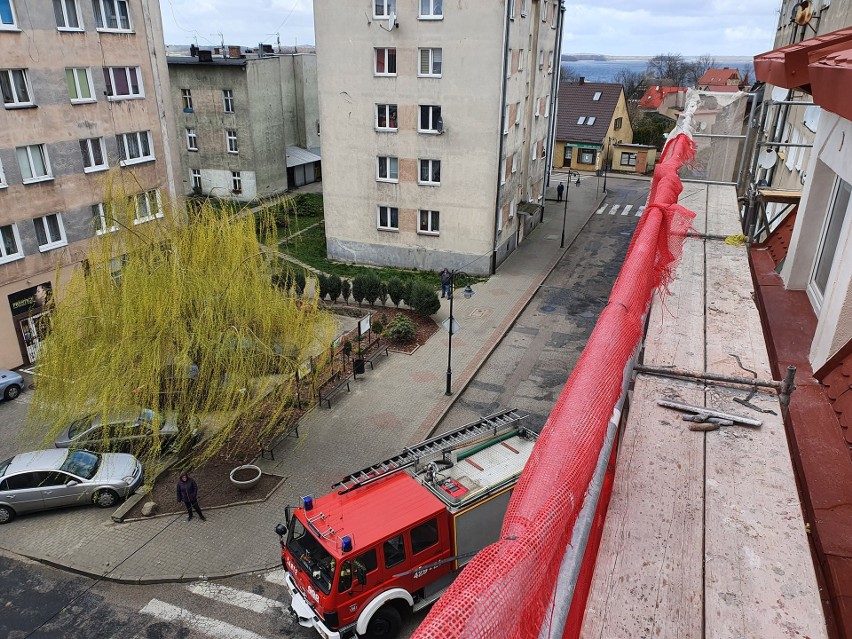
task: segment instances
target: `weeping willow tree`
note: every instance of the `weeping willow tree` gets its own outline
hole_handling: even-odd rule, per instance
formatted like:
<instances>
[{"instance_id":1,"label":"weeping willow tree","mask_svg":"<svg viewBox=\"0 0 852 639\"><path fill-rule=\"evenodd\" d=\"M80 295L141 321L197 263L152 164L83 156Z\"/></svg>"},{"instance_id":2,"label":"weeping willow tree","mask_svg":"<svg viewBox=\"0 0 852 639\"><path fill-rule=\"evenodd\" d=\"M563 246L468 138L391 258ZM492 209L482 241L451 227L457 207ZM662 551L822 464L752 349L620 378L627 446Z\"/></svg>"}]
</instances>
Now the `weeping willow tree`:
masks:
<instances>
[{"instance_id":1,"label":"weeping willow tree","mask_svg":"<svg viewBox=\"0 0 852 639\"><path fill-rule=\"evenodd\" d=\"M313 360L314 373L320 374L333 333L333 319L318 307L317 295L294 297L273 285L273 277L282 269L275 251L274 224L271 218L218 209L207 203L182 212L165 207L160 218L139 223L140 212L159 209L155 194L130 196L114 183L107 186L107 226L116 229L94 239L82 267L75 270L68 281L54 283L55 306L49 318L48 335L39 351L38 372L29 427L39 429L50 444L73 420L109 422L116 415L138 414L139 409L154 409L152 436L132 450L146 463L155 465L166 448L188 454L187 464L196 467L215 455L244 456L283 429L293 408L296 374ZM118 434L105 426L96 429L98 446L110 450L125 448ZM167 421L182 424L178 440L167 443L163 426ZM196 427L203 436L199 445L194 440Z\"/></svg>"}]
</instances>

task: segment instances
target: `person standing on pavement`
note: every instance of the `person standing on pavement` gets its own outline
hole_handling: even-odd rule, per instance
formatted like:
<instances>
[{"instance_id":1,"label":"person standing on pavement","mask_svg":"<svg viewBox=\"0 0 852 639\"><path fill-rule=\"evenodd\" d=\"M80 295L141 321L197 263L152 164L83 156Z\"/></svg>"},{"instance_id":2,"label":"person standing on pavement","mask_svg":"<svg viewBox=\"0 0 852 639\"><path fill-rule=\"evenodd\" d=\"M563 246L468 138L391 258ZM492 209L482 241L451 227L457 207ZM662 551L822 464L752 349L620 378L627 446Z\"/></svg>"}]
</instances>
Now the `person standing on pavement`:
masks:
<instances>
[{"instance_id":1,"label":"person standing on pavement","mask_svg":"<svg viewBox=\"0 0 852 639\"><path fill-rule=\"evenodd\" d=\"M445 267L440 273L441 283L441 298L448 297L450 296L450 292L452 276L449 270Z\"/></svg>"},{"instance_id":2,"label":"person standing on pavement","mask_svg":"<svg viewBox=\"0 0 852 639\"><path fill-rule=\"evenodd\" d=\"M198 513L199 517L202 521L207 521L201 510L197 498L198 486L194 479L191 478L185 470L181 474L177 483L177 500L185 505L188 513L187 521L192 520L193 516L193 508Z\"/></svg>"},{"instance_id":3,"label":"person standing on pavement","mask_svg":"<svg viewBox=\"0 0 852 639\"><path fill-rule=\"evenodd\" d=\"M562 201L563 194L564 190L564 185L563 183L559 183L556 190L557 192L557 201Z\"/></svg>"}]
</instances>

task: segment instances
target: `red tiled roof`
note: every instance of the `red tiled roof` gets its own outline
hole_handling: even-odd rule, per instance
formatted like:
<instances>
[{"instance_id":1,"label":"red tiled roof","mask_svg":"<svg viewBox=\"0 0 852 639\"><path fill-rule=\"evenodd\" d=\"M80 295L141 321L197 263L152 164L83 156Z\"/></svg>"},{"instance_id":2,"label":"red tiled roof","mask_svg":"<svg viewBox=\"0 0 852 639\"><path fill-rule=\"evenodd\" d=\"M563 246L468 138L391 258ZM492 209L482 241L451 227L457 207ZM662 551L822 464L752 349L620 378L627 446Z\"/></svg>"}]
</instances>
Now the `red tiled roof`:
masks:
<instances>
[{"instance_id":1,"label":"red tiled roof","mask_svg":"<svg viewBox=\"0 0 852 639\"><path fill-rule=\"evenodd\" d=\"M645 109L658 109L667 95L674 93L687 91L686 87L658 86L650 86L639 101L639 107Z\"/></svg>"},{"instance_id":2,"label":"red tiled roof","mask_svg":"<svg viewBox=\"0 0 852 639\"><path fill-rule=\"evenodd\" d=\"M572 83L562 82L559 88L559 97L556 134L557 141L576 142L598 144L602 143L607 133L623 89L622 84L608 83ZM595 117L593 125L588 125L589 117ZM599 91L601 95L599 100L592 99ZM577 124L581 117L585 119L583 124Z\"/></svg>"},{"instance_id":3,"label":"red tiled roof","mask_svg":"<svg viewBox=\"0 0 852 639\"><path fill-rule=\"evenodd\" d=\"M737 69L724 68L711 68L706 71L697 84L701 86L706 85L716 86L715 85L723 86L727 85L730 80L735 80L738 85L740 78L739 73Z\"/></svg>"}]
</instances>

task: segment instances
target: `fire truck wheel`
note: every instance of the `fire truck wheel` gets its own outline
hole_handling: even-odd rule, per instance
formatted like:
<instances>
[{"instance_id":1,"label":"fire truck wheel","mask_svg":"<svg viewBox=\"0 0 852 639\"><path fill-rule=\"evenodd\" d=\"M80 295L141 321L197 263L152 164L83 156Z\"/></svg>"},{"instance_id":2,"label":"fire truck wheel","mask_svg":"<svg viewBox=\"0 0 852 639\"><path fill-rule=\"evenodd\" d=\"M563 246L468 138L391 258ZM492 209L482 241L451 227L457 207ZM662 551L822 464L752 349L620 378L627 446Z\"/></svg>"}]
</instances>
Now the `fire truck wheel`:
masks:
<instances>
[{"instance_id":1,"label":"fire truck wheel","mask_svg":"<svg viewBox=\"0 0 852 639\"><path fill-rule=\"evenodd\" d=\"M401 617L399 611L392 605L385 605L377 611L372 617L367 627L366 637L370 639L391 639L397 635L401 628Z\"/></svg>"}]
</instances>

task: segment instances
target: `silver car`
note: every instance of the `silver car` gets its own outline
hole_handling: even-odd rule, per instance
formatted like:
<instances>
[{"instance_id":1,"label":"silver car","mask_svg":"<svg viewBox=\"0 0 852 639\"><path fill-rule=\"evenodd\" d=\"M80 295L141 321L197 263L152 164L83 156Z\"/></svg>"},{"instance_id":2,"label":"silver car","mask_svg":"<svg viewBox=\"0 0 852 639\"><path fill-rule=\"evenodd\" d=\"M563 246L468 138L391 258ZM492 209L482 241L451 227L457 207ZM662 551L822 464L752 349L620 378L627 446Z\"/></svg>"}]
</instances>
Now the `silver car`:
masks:
<instances>
[{"instance_id":1,"label":"silver car","mask_svg":"<svg viewBox=\"0 0 852 639\"><path fill-rule=\"evenodd\" d=\"M24 381L22 376L14 371L6 370L0 370L0 395L7 400L11 400L17 398L24 387Z\"/></svg>"},{"instance_id":2,"label":"silver car","mask_svg":"<svg viewBox=\"0 0 852 639\"><path fill-rule=\"evenodd\" d=\"M119 453L106 453L100 454L82 450L52 449L19 454L0 463L0 524L9 523L18 514L93 503L103 508L112 507L135 491L143 482L143 470L138 460L131 455Z\"/></svg>"}]
</instances>

